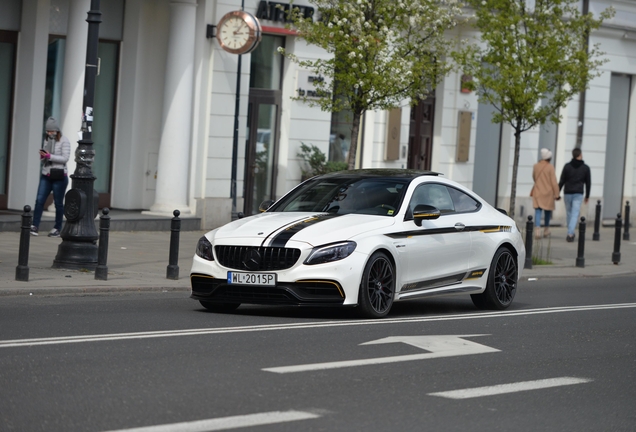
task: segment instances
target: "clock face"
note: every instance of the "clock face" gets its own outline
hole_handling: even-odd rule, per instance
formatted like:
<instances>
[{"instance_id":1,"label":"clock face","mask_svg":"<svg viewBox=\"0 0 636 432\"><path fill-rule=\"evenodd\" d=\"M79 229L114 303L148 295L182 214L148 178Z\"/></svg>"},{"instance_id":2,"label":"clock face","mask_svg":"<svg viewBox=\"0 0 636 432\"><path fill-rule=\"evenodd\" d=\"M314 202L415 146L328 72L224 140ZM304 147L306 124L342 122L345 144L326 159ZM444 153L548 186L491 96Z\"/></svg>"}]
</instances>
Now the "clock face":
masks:
<instances>
[{"instance_id":1,"label":"clock face","mask_svg":"<svg viewBox=\"0 0 636 432\"><path fill-rule=\"evenodd\" d=\"M261 29L260 24L256 18L249 13L242 11L234 11L227 14L222 18L217 27L217 39L223 49L231 53L238 54L243 54L253 51L261 40Z\"/></svg>"}]
</instances>

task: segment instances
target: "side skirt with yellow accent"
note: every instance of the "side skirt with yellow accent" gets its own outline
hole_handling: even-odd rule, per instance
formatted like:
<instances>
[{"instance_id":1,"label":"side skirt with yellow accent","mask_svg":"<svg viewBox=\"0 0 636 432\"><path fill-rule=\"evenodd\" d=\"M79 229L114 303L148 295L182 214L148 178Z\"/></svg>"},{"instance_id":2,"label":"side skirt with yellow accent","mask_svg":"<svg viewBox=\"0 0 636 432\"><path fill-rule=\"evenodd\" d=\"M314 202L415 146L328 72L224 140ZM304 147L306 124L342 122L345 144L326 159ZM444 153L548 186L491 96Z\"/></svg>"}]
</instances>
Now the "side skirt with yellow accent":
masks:
<instances>
[{"instance_id":1,"label":"side skirt with yellow accent","mask_svg":"<svg viewBox=\"0 0 636 432\"><path fill-rule=\"evenodd\" d=\"M484 268L436 279L425 280L404 285L399 293L397 293L397 299L406 299L430 296L439 294L479 292L483 289L477 286L461 286L466 281L473 281L481 278L488 270Z\"/></svg>"}]
</instances>

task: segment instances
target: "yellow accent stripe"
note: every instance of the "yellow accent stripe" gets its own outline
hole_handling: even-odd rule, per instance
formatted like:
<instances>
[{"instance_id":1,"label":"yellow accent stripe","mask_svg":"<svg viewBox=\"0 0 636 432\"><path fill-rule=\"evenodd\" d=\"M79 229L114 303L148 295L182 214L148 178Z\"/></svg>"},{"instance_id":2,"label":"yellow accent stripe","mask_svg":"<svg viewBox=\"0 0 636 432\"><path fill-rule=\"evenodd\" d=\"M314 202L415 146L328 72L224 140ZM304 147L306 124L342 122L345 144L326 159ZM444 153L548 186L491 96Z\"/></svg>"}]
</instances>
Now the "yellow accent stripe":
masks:
<instances>
[{"instance_id":1,"label":"yellow accent stripe","mask_svg":"<svg viewBox=\"0 0 636 432\"><path fill-rule=\"evenodd\" d=\"M343 291L338 283L332 281L320 280L298 280L295 282L300 283L326 283L333 284L338 290L342 298L346 298Z\"/></svg>"}]
</instances>

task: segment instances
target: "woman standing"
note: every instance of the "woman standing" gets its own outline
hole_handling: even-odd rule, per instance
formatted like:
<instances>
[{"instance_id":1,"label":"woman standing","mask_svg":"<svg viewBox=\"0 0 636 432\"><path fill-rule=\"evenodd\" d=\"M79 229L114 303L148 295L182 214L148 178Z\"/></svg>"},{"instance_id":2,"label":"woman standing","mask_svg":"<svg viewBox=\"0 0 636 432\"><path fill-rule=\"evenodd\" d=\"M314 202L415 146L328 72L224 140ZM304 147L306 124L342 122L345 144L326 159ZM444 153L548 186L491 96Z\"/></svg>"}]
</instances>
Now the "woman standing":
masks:
<instances>
[{"instance_id":1,"label":"woman standing","mask_svg":"<svg viewBox=\"0 0 636 432\"><path fill-rule=\"evenodd\" d=\"M31 235L37 236L45 202L52 190L54 197L55 209L55 223L54 228L48 234L49 237L60 237L60 231L62 227L63 219L63 202L64 196L68 183L68 174L66 165L70 156L70 142L67 137L63 136L56 121L53 117L49 117L45 124L46 134L46 138L41 149L39 151L42 166L34 213L33 224L31 227Z\"/></svg>"},{"instance_id":2,"label":"woman standing","mask_svg":"<svg viewBox=\"0 0 636 432\"><path fill-rule=\"evenodd\" d=\"M550 234L549 226L552 212L555 208L555 200L560 200L559 190L554 167L550 162L552 157L552 152L546 148L541 148L541 160L533 166L533 175L534 185L532 189L531 194L535 211L535 238L548 237ZM541 233L541 218L542 210L545 214L543 236Z\"/></svg>"}]
</instances>

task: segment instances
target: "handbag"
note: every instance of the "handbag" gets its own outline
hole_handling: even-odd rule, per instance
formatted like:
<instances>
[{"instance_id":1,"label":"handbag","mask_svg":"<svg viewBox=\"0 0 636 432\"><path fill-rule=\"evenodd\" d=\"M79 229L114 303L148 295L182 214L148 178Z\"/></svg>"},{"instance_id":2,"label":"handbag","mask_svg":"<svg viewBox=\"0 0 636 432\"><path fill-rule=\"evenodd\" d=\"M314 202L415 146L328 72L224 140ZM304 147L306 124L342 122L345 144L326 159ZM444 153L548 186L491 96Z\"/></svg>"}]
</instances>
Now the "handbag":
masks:
<instances>
[{"instance_id":1,"label":"handbag","mask_svg":"<svg viewBox=\"0 0 636 432\"><path fill-rule=\"evenodd\" d=\"M51 168L50 171L49 179L53 181L61 180L65 177L64 173L64 169L58 168Z\"/></svg>"}]
</instances>

